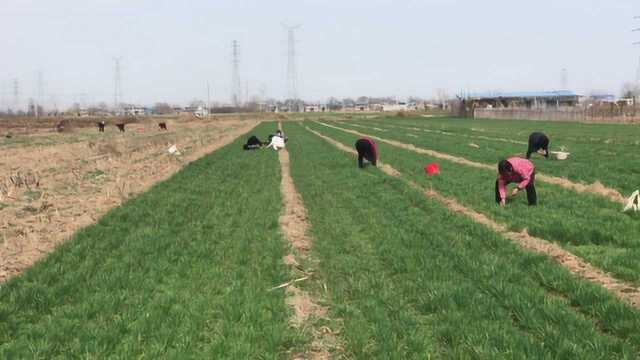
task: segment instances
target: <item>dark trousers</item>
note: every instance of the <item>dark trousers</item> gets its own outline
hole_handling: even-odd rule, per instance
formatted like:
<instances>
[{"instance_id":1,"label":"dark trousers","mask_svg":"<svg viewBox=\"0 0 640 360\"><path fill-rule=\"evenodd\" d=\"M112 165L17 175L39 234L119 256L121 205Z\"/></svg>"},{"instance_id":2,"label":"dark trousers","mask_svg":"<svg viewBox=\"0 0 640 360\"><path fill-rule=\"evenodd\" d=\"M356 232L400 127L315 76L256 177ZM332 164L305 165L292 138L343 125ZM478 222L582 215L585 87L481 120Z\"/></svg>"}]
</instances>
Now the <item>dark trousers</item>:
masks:
<instances>
[{"instance_id":1,"label":"dark trousers","mask_svg":"<svg viewBox=\"0 0 640 360\"><path fill-rule=\"evenodd\" d=\"M534 183L535 179L535 174L534 172L531 176L529 183L526 188L528 204L532 206L537 204L537 196ZM501 200L499 191L498 182L496 179L495 188L495 198L497 203L500 203ZM507 196L507 194L504 195Z\"/></svg>"},{"instance_id":2,"label":"dark trousers","mask_svg":"<svg viewBox=\"0 0 640 360\"><path fill-rule=\"evenodd\" d=\"M358 166L361 168L365 167L363 162L365 158L374 166L377 166L377 162L376 159L366 158L368 157L359 154L358 157Z\"/></svg>"}]
</instances>

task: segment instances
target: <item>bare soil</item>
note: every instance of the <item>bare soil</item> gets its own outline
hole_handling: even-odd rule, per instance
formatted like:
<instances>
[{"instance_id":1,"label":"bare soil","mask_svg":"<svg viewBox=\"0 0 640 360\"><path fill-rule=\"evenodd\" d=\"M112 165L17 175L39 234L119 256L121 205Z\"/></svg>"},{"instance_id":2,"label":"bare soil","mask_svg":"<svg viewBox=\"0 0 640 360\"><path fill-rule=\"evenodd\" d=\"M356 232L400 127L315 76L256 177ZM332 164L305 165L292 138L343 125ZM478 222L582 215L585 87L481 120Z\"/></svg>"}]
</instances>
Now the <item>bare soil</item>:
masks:
<instances>
[{"instance_id":1,"label":"bare soil","mask_svg":"<svg viewBox=\"0 0 640 360\"><path fill-rule=\"evenodd\" d=\"M563 249L559 246L546 240L528 235L526 229L519 233L510 231L504 226L490 219L485 215L466 207L452 198L447 198L432 190L426 190L414 182L406 181L410 186L423 192L426 197L436 200L452 212L463 214L475 222L483 225L500 234L525 249L544 254L554 259L562 266L572 273L595 284L602 286L618 298L636 308L640 308L640 289L626 282L616 279L600 269L591 265L582 259ZM328 137L308 128L306 129L319 136L342 150L353 153L353 150ZM400 172L388 165L380 169L384 172L395 177L400 176Z\"/></svg>"},{"instance_id":2,"label":"bare soil","mask_svg":"<svg viewBox=\"0 0 640 360\"><path fill-rule=\"evenodd\" d=\"M300 273L312 277L312 273L302 268L299 263L298 259L303 260L307 263L317 265L317 260L310 258L308 251L311 247L313 241L305 234L310 226L308 222L306 211L300 195L297 191L290 173L289 153L285 148L278 151L281 168L281 188L283 208L279 221L281 230L294 252L284 257L283 262L289 266L294 274ZM294 310L290 322L293 327L300 328L308 324L312 331L313 341L308 354L298 354L293 358L331 359L331 352L341 349L333 331L314 327L316 321L327 317L327 308L318 304L318 300L311 294L292 285L286 288L287 298L286 302ZM282 131L281 122L279 126Z\"/></svg>"},{"instance_id":3,"label":"bare soil","mask_svg":"<svg viewBox=\"0 0 640 360\"><path fill-rule=\"evenodd\" d=\"M107 127L104 133L98 133L92 121L88 127L77 126L65 133L58 133L48 128L37 129L31 133L21 133L11 139L18 142L0 145L0 283L19 273L47 254L81 228L93 223L110 209L117 206L131 197L141 193L157 182L167 178L192 161L229 143L255 126L258 122L253 120L197 121L173 118L161 120L167 123L169 131L159 131L156 119L129 124L125 133L120 133L113 127ZM169 155L168 148L175 144L181 155Z\"/></svg>"}]
</instances>

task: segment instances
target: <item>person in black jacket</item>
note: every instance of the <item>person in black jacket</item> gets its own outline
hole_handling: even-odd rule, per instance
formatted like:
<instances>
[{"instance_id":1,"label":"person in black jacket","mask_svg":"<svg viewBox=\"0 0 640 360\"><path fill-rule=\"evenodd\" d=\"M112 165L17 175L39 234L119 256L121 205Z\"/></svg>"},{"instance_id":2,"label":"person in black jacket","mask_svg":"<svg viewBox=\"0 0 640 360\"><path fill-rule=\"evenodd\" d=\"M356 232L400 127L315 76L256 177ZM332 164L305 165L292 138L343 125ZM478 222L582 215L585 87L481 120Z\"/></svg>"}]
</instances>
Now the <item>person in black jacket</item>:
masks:
<instances>
[{"instance_id":1,"label":"person in black jacket","mask_svg":"<svg viewBox=\"0 0 640 360\"><path fill-rule=\"evenodd\" d=\"M544 155L548 160L549 156L549 149L548 151L549 143L549 139L546 135L541 132L534 132L530 134L528 141L528 148L526 158L529 159L532 153L534 153L541 149L546 153Z\"/></svg>"},{"instance_id":2,"label":"person in black jacket","mask_svg":"<svg viewBox=\"0 0 640 360\"><path fill-rule=\"evenodd\" d=\"M262 148L263 144L255 135L252 135L247 141L247 143L243 145L243 149L246 150L250 150Z\"/></svg>"},{"instance_id":3,"label":"person in black jacket","mask_svg":"<svg viewBox=\"0 0 640 360\"><path fill-rule=\"evenodd\" d=\"M363 137L356 142L355 145L358 155L358 166L363 169L364 165L363 160L365 159L369 161L373 166L377 166L377 151L375 142L367 137Z\"/></svg>"}]
</instances>

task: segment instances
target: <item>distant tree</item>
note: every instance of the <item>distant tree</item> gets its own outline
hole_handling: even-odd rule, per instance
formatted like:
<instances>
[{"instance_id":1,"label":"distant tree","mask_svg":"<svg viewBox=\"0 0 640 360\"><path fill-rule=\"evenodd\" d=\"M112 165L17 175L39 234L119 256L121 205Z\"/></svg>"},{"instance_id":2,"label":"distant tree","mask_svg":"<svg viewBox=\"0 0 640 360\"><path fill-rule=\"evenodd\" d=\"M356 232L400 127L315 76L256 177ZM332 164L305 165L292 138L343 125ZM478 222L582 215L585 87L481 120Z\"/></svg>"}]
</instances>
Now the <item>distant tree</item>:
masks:
<instances>
[{"instance_id":1,"label":"distant tree","mask_svg":"<svg viewBox=\"0 0 640 360\"><path fill-rule=\"evenodd\" d=\"M300 99L286 99L284 103L287 108L292 112L298 112L303 111L304 107L304 102Z\"/></svg>"},{"instance_id":2,"label":"distant tree","mask_svg":"<svg viewBox=\"0 0 640 360\"><path fill-rule=\"evenodd\" d=\"M255 112L259 111L260 107L259 101L256 100L258 99L252 99L245 104L245 109L243 109L247 112Z\"/></svg>"},{"instance_id":3,"label":"distant tree","mask_svg":"<svg viewBox=\"0 0 640 360\"><path fill-rule=\"evenodd\" d=\"M88 114L90 115L94 115L102 111L101 110L99 107L99 106L94 105L90 105L87 109Z\"/></svg>"},{"instance_id":4,"label":"distant tree","mask_svg":"<svg viewBox=\"0 0 640 360\"><path fill-rule=\"evenodd\" d=\"M342 104L339 99L338 99L334 97L330 97L327 101L327 106L330 111L334 111L339 110L342 108Z\"/></svg>"},{"instance_id":5,"label":"distant tree","mask_svg":"<svg viewBox=\"0 0 640 360\"><path fill-rule=\"evenodd\" d=\"M64 112L71 115L78 115L80 111L80 105L79 103L75 103Z\"/></svg>"},{"instance_id":6,"label":"distant tree","mask_svg":"<svg viewBox=\"0 0 640 360\"><path fill-rule=\"evenodd\" d=\"M356 102L353 99L349 98L344 98L342 101L344 107L354 107Z\"/></svg>"},{"instance_id":7,"label":"distant tree","mask_svg":"<svg viewBox=\"0 0 640 360\"><path fill-rule=\"evenodd\" d=\"M35 116L36 112L36 107L34 99L30 98L28 101L28 106L27 115L30 116Z\"/></svg>"},{"instance_id":8,"label":"distant tree","mask_svg":"<svg viewBox=\"0 0 640 360\"><path fill-rule=\"evenodd\" d=\"M194 107L196 108L200 106L205 107L206 103L204 101L196 99L193 99L189 104L190 107Z\"/></svg>"},{"instance_id":9,"label":"distant tree","mask_svg":"<svg viewBox=\"0 0 640 360\"><path fill-rule=\"evenodd\" d=\"M634 98L640 95L640 89L637 84L628 82L623 85L622 90L622 97L625 98Z\"/></svg>"},{"instance_id":10,"label":"distant tree","mask_svg":"<svg viewBox=\"0 0 640 360\"><path fill-rule=\"evenodd\" d=\"M361 96L357 98L356 103L359 104L368 104L369 102L369 97L363 96Z\"/></svg>"},{"instance_id":11,"label":"distant tree","mask_svg":"<svg viewBox=\"0 0 640 360\"><path fill-rule=\"evenodd\" d=\"M439 104L442 108L446 108L447 106L447 102L449 101L450 97L445 89L440 88L436 90L436 99Z\"/></svg>"},{"instance_id":12,"label":"distant tree","mask_svg":"<svg viewBox=\"0 0 640 360\"><path fill-rule=\"evenodd\" d=\"M172 114L174 111L172 107L169 104L161 102L157 102L153 107L152 110L154 114L164 115L168 114Z\"/></svg>"}]
</instances>

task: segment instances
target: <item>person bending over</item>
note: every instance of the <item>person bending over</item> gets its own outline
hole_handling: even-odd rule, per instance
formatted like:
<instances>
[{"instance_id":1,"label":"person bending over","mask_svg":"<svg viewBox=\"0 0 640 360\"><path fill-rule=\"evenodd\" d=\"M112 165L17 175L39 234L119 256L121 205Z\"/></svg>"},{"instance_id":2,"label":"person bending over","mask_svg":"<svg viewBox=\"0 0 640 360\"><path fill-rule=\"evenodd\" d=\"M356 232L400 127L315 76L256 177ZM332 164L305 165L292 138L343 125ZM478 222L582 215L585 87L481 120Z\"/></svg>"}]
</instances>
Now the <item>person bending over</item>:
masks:
<instances>
[{"instance_id":1,"label":"person bending over","mask_svg":"<svg viewBox=\"0 0 640 360\"><path fill-rule=\"evenodd\" d=\"M530 134L528 141L528 148L526 158L529 159L532 153L538 152L540 149L544 150L544 155L548 160L549 154L548 148L549 144L549 138L544 134L540 132L534 132Z\"/></svg>"},{"instance_id":2,"label":"person bending over","mask_svg":"<svg viewBox=\"0 0 640 360\"><path fill-rule=\"evenodd\" d=\"M516 157L513 157L500 161L498 165L498 174L495 186L495 196L496 202L505 207L506 199L506 185L510 183L517 183L517 185L513 190L511 196L515 197L521 189L526 189L528 202L530 206L537 204L537 196L534 183L535 177L535 169L533 164L528 160Z\"/></svg>"},{"instance_id":3,"label":"person bending over","mask_svg":"<svg viewBox=\"0 0 640 360\"><path fill-rule=\"evenodd\" d=\"M266 147L268 148L273 147L274 150L278 150L285 147L285 142L284 138L280 135L276 134L277 135L270 136L270 140L268 145Z\"/></svg>"},{"instance_id":4,"label":"person bending over","mask_svg":"<svg viewBox=\"0 0 640 360\"><path fill-rule=\"evenodd\" d=\"M247 141L247 143L243 145L244 150L251 150L260 148L264 145L263 144L255 135L252 135Z\"/></svg>"},{"instance_id":5,"label":"person bending over","mask_svg":"<svg viewBox=\"0 0 640 360\"><path fill-rule=\"evenodd\" d=\"M370 162L373 166L377 166L377 153L376 144L370 138L364 137L356 141L355 145L358 155L358 166L362 168L364 167L363 158Z\"/></svg>"}]
</instances>

